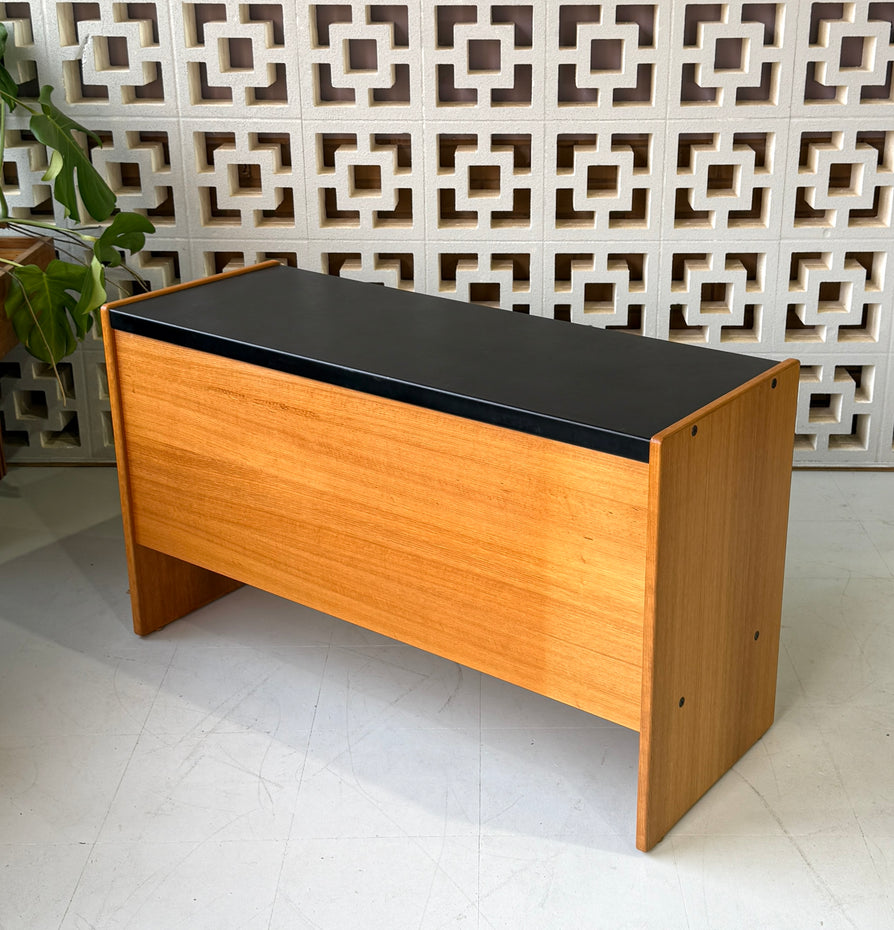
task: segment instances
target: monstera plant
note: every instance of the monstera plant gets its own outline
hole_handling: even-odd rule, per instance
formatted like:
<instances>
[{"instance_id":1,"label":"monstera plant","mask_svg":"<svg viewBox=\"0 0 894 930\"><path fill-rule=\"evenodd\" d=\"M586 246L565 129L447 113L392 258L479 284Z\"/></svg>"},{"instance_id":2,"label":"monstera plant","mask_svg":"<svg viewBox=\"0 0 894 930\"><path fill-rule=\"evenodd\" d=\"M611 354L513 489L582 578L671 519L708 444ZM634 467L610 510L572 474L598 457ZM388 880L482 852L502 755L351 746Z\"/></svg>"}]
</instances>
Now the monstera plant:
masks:
<instances>
[{"instance_id":1,"label":"monstera plant","mask_svg":"<svg viewBox=\"0 0 894 930\"><path fill-rule=\"evenodd\" d=\"M48 149L48 166L42 180L49 184L54 198L61 206L67 225L11 216L0 176L0 223L16 235L51 236L58 256L44 268L1 258L9 278L4 308L17 337L33 356L55 367L58 361L73 352L92 326L94 312L107 300L107 269L120 269L145 288L146 284L128 264L127 252L132 255L144 247L146 234L154 232L154 225L144 216L131 212L116 212L117 197L91 163L87 139L101 145L99 137L63 113L52 101L53 87L45 84L34 99L32 86L18 85L5 65L7 28L0 22L0 166L7 138L7 116L18 108L28 114L28 128L36 140Z\"/></svg>"}]
</instances>

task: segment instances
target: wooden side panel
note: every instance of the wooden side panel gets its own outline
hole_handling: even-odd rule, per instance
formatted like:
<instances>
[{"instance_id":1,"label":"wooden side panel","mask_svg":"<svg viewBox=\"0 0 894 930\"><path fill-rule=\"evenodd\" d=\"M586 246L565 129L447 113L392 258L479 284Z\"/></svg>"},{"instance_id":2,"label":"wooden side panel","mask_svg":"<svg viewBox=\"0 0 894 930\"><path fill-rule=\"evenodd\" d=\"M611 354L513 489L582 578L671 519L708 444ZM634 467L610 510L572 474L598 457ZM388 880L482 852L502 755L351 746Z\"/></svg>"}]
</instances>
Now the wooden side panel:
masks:
<instances>
[{"instance_id":1,"label":"wooden side panel","mask_svg":"<svg viewBox=\"0 0 894 930\"><path fill-rule=\"evenodd\" d=\"M128 562L134 631L141 635L146 635L242 586L240 582L132 542L128 549Z\"/></svg>"},{"instance_id":2,"label":"wooden side panel","mask_svg":"<svg viewBox=\"0 0 894 930\"><path fill-rule=\"evenodd\" d=\"M125 424L122 419L117 364L117 334L108 324L108 314L104 310L102 318L111 407L115 440L134 629L137 634L146 635L223 595L241 586L239 582L140 545L134 538L133 521Z\"/></svg>"},{"instance_id":3,"label":"wooden side panel","mask_svg":"<svg viewBox=\"0 0 894 930\"><path fill-rule=\"evenodd\" d=\"M655 437L650 456L649 551L646 592L637 846L649 850L685 812L771 725L774 713L783 578L798 375L798 363L789 361Z\"/></svg>"},{"instance_id":4,"label":"wooden side panel","mask_svg":"<svg viewBox=\"0 0 894 930\"><path fill-rule=\"evenodd\" d=\"M116 336L134 538L138 544L239 579L634 728L639 728L648 477L647 465L119 332Z\"/></svg>"}]
</instances>

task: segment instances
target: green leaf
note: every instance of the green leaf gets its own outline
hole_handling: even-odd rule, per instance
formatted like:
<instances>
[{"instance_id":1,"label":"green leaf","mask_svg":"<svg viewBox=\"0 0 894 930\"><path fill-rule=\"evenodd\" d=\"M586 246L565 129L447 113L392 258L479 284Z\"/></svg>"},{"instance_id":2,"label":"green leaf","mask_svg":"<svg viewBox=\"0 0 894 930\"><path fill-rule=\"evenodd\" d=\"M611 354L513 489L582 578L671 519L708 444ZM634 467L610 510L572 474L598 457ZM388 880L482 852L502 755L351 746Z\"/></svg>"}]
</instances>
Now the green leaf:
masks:
<instances>
[{"instance_id":1,"label":"green leaf","mask_svg":"<svg viewBox=\"0 0 894 930\"><path fill-rule=\"evenodd\" d=\"M123 250L133 253L140 251L145 244L145 234L155 232L155 227L147 218L139 214L128 212L121 212L116 215L111 223L96 241L93 248L95 257L104 265L114 268L123 263L124 257L119 250Z\"/></svg>"},{"instance_id":2,"label":"green leaf","mask_svg":"<svg viewBox=\"0 0 894 930\"><path fill-rule=\"evenodd\" d=\"M89 160L88 154L72 133L83 132L100 143L98 136L76 122L56 108L51 99L53 88L48 84L41 88L39 99L41 112L31 117L30 124L31 130L37 140L61 156L61 166L53 186L55 199L65 208L65 215L79 221L78 193L90 217L98 221L104 220L111 214L116 202L116 197Z\"/></svg>"},{"instance_id":3,"label":"green leaf","mask_svg":"<svg viewBox=\"0 0 894 930\"><path fill-rule=\"evenodd\" d=\"M0 93L3 97L3 101L8 107L11 113L17 107L18 89L17 84L5 66L3 60L5 56L8 39L8 31L4 23L0 23Z\"/></svg>"},{"instance_id":4,"label":"green leaf","mask_svg":"<svg viewBox=\"0 0 894 930\"><path fill-rule=\"evenodd\" d=\"M72 317L75 324L78 338L83 339L92 324L92 313L106 302L107 294L105 287L105 269L96 256L92 257L83 280L81 295L72 313Z\"/></svg>"},{"instance_id":5,"label":"green leaf","mask_svg":"<svg viewBox=\"0 0 894 930\"><path fill-rule=\"evenodd\" d=\"M41 180L46 181L53 181L60 173L64 166L64 161L60 152L54 151L51 156L48 166Z\"/></svg>"},{"instance_id":6,"label":"green leaf","mask_svg":"<svg viewBox=\"0 0 894 930\"><path fill-rule=\"evenodd\" d=\"M70 292L80 293L91 286L89 281L90 269L54 258L44 270L35 265L28 265L8 271L11 279L5 302L5 309L18 338L32 355L50 364L55 364L77 347L76 335L86 333L84 310L78 308L78 299Z\"/></svg>"}]
</instances>

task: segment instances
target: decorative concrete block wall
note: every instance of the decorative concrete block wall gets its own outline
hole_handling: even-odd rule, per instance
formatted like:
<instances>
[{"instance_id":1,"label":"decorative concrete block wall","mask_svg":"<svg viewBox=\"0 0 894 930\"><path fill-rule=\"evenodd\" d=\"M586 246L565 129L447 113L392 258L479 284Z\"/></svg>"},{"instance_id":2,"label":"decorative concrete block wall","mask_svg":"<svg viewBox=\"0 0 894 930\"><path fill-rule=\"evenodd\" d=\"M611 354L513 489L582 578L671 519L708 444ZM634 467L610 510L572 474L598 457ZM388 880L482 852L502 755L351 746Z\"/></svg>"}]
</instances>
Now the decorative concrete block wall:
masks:
<instances>
[{"instance_id":1,"label":"decorative concrete block wall","mask_svg":"<svg viewBox=\"0 0 894 930\"><path fill-rule=\"evenodd\" d=\"M803 363L796 460L806 465L894 465L894 381L892 315L894 156L894 2L718 2L604 0L600 3L427 0L314 2L139 2L34 0L0 5L14 38L9 57L20 79L53 84L75 118L99 132L105 145L92 154L127 208L145 212L159 228L139 266L155 286L170 284L272 257L311 269L558 319ZM15 354L0 367L0 402L11 460L100 460L112 457L99 342L93 340L73 360L67 372L67 404L46 374ZM14 133L3 167L17 216L52 216L40 150L25 132Z\"/></svg>"}]
</instances>

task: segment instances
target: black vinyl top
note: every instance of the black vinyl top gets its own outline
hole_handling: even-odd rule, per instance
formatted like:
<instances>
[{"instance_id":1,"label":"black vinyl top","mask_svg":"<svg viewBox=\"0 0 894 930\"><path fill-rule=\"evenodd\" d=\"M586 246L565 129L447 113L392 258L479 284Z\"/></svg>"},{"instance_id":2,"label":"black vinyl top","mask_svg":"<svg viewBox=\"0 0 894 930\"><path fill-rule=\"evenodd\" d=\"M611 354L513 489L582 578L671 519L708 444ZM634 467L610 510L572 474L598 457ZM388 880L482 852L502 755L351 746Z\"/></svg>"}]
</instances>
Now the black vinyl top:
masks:
<instances>
[{"instance_id":1,"label":"black vinyl top","mask_svg":"<svg viewBox=\"0 0 894 930\"><path fill-rule=\"evenodd\" d=\"M648 461L650 437L776 365L773 361L483 307L275 265L141 300L125 301L109 309L111 325L116 329L393 399L641 461Z\"/></svg>"}]
</instances>

